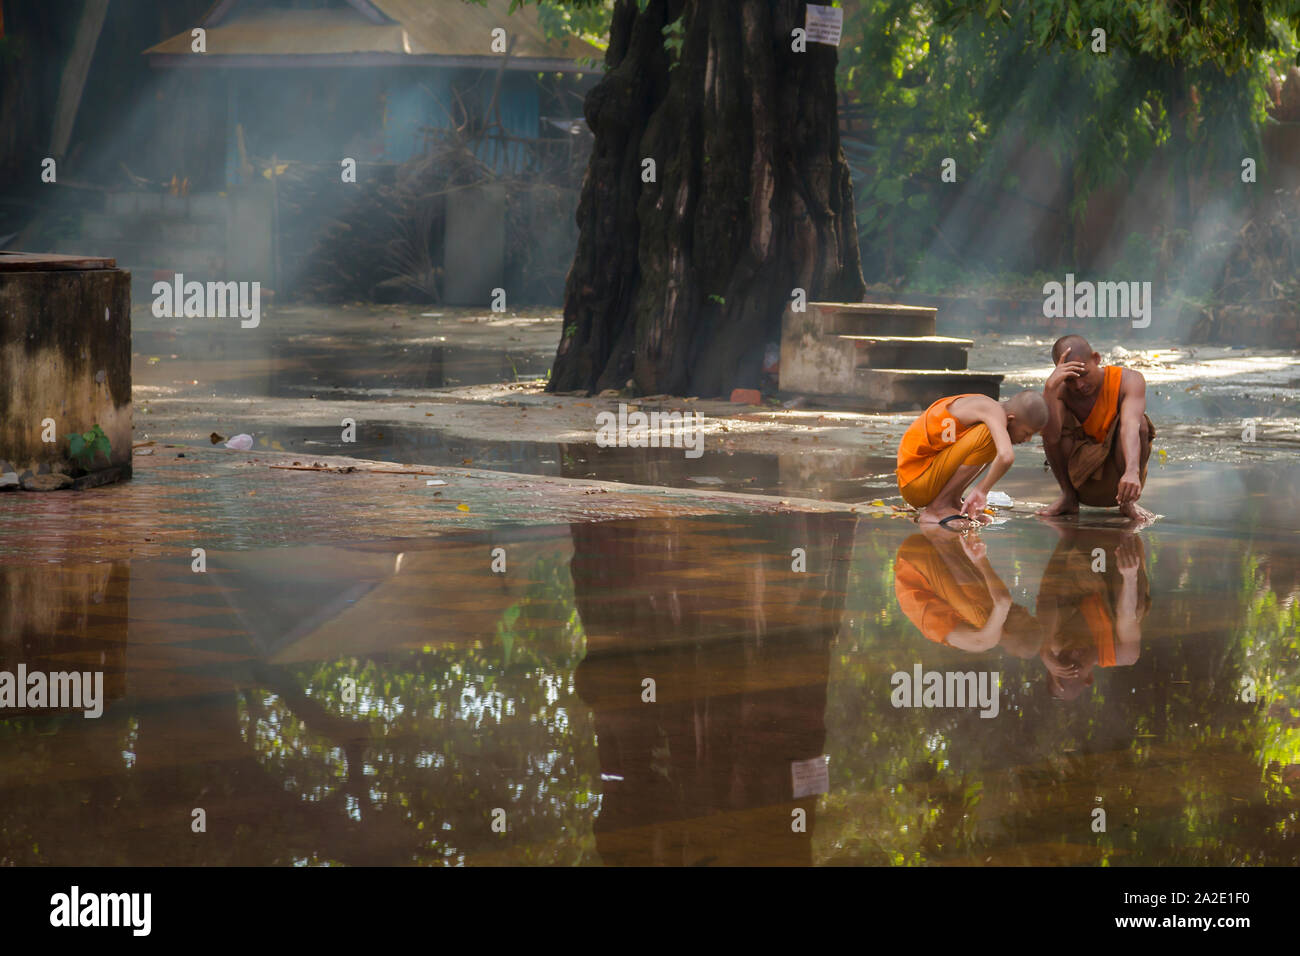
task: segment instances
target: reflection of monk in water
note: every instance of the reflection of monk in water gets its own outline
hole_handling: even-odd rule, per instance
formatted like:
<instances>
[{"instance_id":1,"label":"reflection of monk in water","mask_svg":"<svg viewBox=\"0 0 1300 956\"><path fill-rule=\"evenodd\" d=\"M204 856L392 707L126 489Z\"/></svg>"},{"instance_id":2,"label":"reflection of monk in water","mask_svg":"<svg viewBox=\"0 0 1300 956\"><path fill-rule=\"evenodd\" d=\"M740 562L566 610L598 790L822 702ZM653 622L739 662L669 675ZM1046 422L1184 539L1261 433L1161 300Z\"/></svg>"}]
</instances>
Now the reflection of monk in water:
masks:
<instances>
[{"instance_id":1,"label":"reflection of monk in water","mask_svg":"<svg viewBox=\"0 0 1300 956\"><path fill-rule=\"evenodd\" d=\"M930 529L924 534L913 534L900 547L895 560L895 592L901 609L927 639L971 652L986 651L997 645L1018 657L1028 657L1037 652L1042 637L1037 624L1026 609L1013 603L1009 592L988 561L984 544L976 536L957 536Z\"/></svg>"},{"instance_id":2,"label":"reflection of monk in water","mask_svg":"<svg viewBox=\"0 0 1300 956\"><path fill-rule=\"evenodd\" d=\"M1048 672L1053 696L1071 701L1093 682L1092 668L1132 665L1140 656L1141 622L1151 603L1141 538L1132 532L1109 529L1079 529L1064 522L1052 522L1062 537L1044 572L1037 603L1038 617L1048 635L1040 655Z\"/></svg>"},{"instance_id":3,"label":"reflection of monk in water","mask_svg":"<svg viewBox=\"0 0 1300 956\"><path fill-rule=\"evenodd\" d=\"M1155 517L1137 504L1145 485L1148 460L1156 430L1146 412L1145 379L1139 372L1117 366L1100 366L1101 357L1081 335L1065 335L1053 345L1052 356L1055 367L1043 389L1050 416L1042 438L1049 465L1061 488L1059 500L1039 514L1050 516L1078 513L1080 503L1098 507L1118 507L1123 516L1148 522Z\"/></svg>"}]
</instances>

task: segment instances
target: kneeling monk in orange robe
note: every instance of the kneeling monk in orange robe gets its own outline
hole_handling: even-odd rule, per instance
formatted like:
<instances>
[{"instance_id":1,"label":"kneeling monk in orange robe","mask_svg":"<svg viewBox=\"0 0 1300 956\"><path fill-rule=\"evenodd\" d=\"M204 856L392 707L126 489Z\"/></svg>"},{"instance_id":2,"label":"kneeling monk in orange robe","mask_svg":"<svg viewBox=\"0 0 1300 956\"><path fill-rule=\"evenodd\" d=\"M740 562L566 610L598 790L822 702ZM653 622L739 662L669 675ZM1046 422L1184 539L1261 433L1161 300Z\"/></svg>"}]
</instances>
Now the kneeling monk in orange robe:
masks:
<instances>
[{"instance_id":1,"label":"kneeling monk in orange robe","mask_svg":"<svg viewBox=\"0 0 1300 956\"><path fill-rule=\"evenodd\" d=\"M1041 394L1026 390L1001 403L981 394L967 394L942 398L932 404L905 432L897 454L897 479L903 499L920 510L919 524L949 526L952 521L963 521L970 525L981 521L988 493L1014 462L1013 445L1027 441L1044 428L1049 414ZM992 467L981 483L962 501L961 494L990 462Z\"/></svg>"}]
</instances>

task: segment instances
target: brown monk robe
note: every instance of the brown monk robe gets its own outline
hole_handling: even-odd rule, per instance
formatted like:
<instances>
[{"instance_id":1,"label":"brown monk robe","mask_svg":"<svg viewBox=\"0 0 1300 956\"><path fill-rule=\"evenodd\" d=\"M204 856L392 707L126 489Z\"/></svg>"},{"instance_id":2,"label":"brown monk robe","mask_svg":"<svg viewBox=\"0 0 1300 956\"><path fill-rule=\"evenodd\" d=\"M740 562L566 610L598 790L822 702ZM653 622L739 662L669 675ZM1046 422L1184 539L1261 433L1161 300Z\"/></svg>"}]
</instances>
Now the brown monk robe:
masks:
<instances>
[{"instance_id":1,"label":"brown monk robe","mask_svg":"<svg viewBox=\"0 0 1300 956\"><path fill-rule=\"evenodd\" d=\"M1130 530L1075 527L1071 521L1052 522L1061 538L1043 574L1038 593L1037 616L1048 635L1040 653L1054 698L1073 700L1093 683L1093 668L1133 665L1140 657L1141 623L1152 605L1142 538Z\"/></svg>"},{"instance_id":2,"label":"brown monk robe","mask_svg":"<svg viewBox=\"0 0 1300 956\"><path fill-rule=\"evenodd\" d=\"M1039 514L1056 515L1076 513L1080 503L1097 507L1117 507L1127 517L1148 522L1155 517L1137 504L1145 485L1148 461L1156 428L1146 414L1145 379L1135 370L1100 365L1100 356L1081 336L1068 335L1055 342L1052 353L1055 367L1043 390L1050 417L1042 436L1047 459L1062 491L1056 503Z\"/></svg>"}]
</instances>

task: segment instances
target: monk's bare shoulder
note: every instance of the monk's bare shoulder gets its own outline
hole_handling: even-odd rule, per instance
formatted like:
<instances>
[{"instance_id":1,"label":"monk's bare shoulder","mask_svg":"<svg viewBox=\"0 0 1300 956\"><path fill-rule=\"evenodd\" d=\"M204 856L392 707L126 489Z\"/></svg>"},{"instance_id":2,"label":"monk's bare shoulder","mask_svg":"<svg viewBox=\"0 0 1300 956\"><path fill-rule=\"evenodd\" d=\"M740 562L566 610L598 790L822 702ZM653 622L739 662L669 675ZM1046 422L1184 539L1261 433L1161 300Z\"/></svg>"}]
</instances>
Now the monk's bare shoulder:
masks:
<instances>
[{"instance_id":1,"label":"monk's bare shoulder","mask_svg":"<svg viewBox=\"0 0 1300 956\"><path fill-rule=\"evenodd\" d=\"M1145 395L1146 383L1144 376L1136 370L1123 367L1121 378L1121 392L1126 396L1136 397Z\"/></svg>"},{"instance_id":2,"label":"monk's bare shoulder","mask_svg":"<svg viewBox=\"0 0 1300 956\"><path fill-rule=\"evenodd\" d=\"M956 399L949 405L949 409L962 425L970 425L982 420L986 416L994 410L1000 408L999 403L985 395L967 395Z\"/></svg>"}]
</instances>

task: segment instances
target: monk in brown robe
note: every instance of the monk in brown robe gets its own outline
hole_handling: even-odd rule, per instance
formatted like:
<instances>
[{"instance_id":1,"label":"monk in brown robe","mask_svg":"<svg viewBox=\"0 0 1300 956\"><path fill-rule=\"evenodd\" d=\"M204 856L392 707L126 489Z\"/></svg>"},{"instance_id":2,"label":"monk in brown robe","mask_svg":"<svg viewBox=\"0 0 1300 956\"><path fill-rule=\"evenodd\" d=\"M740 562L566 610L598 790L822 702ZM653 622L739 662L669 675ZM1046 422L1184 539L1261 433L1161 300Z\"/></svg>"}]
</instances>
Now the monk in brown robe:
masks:
<instances>
[{"instance_id":1,"label":"monk in brown robe","mask_svg":"<svg viewBox=\"0 0 1300 956\"><path fill-rule=\"evenodd\" d=\"M1125 517L1146 523L1156 517L1138 504L1147 476L1147 465L1156 430L1146 413L1145 379L1139 372L1117 366L1101 366L1101 357L1082 336L1067 335L1056 341L1051 352L1055 366L1043 390L1050 417L1042 435L1048 462L1062 492L1056 502L1038 514L1050 516L1078 513L1080 503L1096 507L1117 507Z\"/></svg>"},{"instance_id":2,"label":"monk in brown robe","mask_svg":"<svg viewBox=\"0 0 1300 956\"><path fill-rule=\"evenodd\" d=\"M1152 604L1142 539L1130 529L1077 528L1074 523L1058 519L1051 521L1061 538L1044 572L1038 591L1036 614L1048 636L1039 653L1048 674L1050 691L1056 699L1073 700L1093 684L1093 669L1134 665L1141 655L1141 624Z\"/></svg>"}]
</instances>

